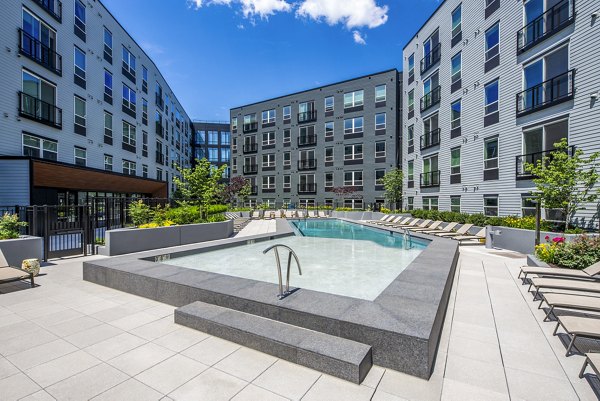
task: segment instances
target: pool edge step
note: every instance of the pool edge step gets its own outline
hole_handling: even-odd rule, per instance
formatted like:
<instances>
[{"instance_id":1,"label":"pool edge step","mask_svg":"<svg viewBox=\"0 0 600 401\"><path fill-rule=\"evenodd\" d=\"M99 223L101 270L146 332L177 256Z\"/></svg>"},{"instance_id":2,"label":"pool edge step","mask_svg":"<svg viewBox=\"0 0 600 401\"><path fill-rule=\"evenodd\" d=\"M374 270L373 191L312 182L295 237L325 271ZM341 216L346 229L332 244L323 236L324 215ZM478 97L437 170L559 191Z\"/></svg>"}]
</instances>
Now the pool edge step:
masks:
<instances>
[{"instance_id":1,"label":"pool edge step","mask_svg":"<svg viewBox=\"0 0 600 401\"><path fill-rule=\"evenodd\" d=\"M227 308L198 301L176 309L174 315L175 323L219 337L296 364L302 365L357 384L362 382L372 366L372 353L371 346L342 338Z\"/></svg>"}]
</instances>

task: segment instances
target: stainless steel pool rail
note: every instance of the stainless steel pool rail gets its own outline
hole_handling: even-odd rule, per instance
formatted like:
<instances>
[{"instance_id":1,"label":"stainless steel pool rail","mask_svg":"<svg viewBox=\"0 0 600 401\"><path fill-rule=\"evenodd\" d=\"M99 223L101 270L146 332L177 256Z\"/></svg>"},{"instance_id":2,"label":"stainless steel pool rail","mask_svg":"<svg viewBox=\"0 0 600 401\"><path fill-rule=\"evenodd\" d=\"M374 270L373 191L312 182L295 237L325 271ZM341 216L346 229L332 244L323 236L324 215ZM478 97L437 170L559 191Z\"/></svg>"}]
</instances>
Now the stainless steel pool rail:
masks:
<instances>
[{"instance_id":1,"label":"stainless steel pool rail","mask_svg":"<svg viewBox=\"0 0 600 401\"><path fill-rule=\"evenodd\" d=\"M292 256L295 260L300 274L301 276L302 274L300 263L296 253L289 246L281 244L274 244L263 251L263 255L267 253L273 249L275 254L277 266L279 287L279 294L277 295L280 300L288 296L297 290L297 289L290 291L289 287L290 275L291 264ZM289 251L288 256L287 268L285 292L283 288L282 277L281 263L278 248L284 248Z\"/></svg>"},{"instance_id":2,"label":"stainless steel pool rail","mask_svg":"<svg viewBox=\"0 0 600 401\"><path fill-rule=\"evenodd\" d=\"M410 232L411 231L404 227L403 240L404 249L407 250L411 249L413 245L412 242L412 236Z\"/></svg>"}]
</instances>

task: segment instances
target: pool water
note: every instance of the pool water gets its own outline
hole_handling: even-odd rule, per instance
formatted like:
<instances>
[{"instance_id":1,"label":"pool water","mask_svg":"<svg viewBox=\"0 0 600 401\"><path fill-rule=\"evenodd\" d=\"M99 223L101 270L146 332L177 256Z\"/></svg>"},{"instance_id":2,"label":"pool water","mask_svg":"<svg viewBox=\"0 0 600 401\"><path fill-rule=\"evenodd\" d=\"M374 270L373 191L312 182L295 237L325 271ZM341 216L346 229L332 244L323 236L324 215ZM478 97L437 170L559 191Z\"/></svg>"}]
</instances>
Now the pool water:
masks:
<instances>
[{"instance_id":1,"label":"pool water","mask_svg":"<svg viewBox=\"0 0 600 401\"><path fill-rule=\"evenodd\" d=\"M408 250L403 249L402 235L334 219L321 220L299 220L290 222L296 231L296 235L273 240L254 243L174 258L161 263L278 284L275 256L272 251L264 255L263 250L274 244L282 244L291 247L297 254L302 267L302 276L298 275L298 271L293 261L290 282L290 287L296 287L373 301L421 252L428 244L424 240L413 240L412 248ZM287 251L280 249L284 279L287 260Z\"/></svg>"}]
</instances>

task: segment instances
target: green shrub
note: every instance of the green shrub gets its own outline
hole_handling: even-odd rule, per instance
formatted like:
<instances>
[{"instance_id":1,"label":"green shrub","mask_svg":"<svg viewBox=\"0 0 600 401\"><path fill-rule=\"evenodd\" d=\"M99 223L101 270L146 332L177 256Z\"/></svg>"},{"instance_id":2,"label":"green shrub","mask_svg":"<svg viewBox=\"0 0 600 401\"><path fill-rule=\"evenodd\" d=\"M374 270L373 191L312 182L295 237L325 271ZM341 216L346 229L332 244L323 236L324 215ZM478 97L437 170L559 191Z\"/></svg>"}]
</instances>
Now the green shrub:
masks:
<instances>
[{"instance_id":1,"label":"green shrub","mask_svg":"<svg viewBox=\"0 0 600 401\"><path fill-rule=\"evenodd\" d=\"M224 213L228 211L228 207L225 205L211 205L206 208L207 215L217 214L222 213Z\"/></svg>"},{"instance_id":2,"label":"green shrub","mask_svg":"<svg viewBox=\"0 0 600 401\"><path fill-rule=\"evenodd\" d=\"M354 209L347 207L338 207L334 210L341 212L345 212L360 211L364 211L361 209Z\"/></svg>"},{"instance_id":3,"label":"green shrub","mask_svg":"<svg viewBox=\"0 0 600 401\"><path fill-rule=\"evenodd\" d=\"M567 268L578 269L583 269L599 261L600 261L600 237L596 236L590 237L584 234L569 242L565 241L564 237L556 237L554 238L546 237L546 243L536 246L535 253L540 260Z\"/></svg>"},{"instance_id":4,"label":"green shrub","mask_svg":"<svg viewBox=\"0 0 600 401\"><path fill-rule=\"evenodd\" d=\"M0 219L0 240L13 239L19 238L20 234L20 228L28 226L26 222L19 221L18 215L16 214L5 213Z\"/></svg>"},{"instance_id":5,"label":"green shrub","mask_svg":"<svg viewBox=\"0 0 600 401\"><path fill-rule=\"evenodd\" d=\"M142 200L138 200L140 201L133 202L129 205L128 212L134 225L139 226L144 224L148 224L154 217L154 213L149 205L145 204Z\"/></svg>"},{"instance_id":6,"label":"green shrub","mask_svg":"<svg viewBox=\"0 0 600 401\"><path fill-rule=\"evenodd\" d=\"M183 205L178 207L165 210L165 220L169 220L178 225L193 224L202 222L202 214L200 208L197 206L187 205Z\"/></svg>"},{"instance_id":7,"label":"green shrub","mask_svg":"<svg viewBox=\"0 0 600 401\"><path fill-rule=\"evenodd\" d=\"M219 222L226 221L226 217L222 214L211 214L213 215L208 215L207 220L207 222Z\"/></svg>"}]
</instances>

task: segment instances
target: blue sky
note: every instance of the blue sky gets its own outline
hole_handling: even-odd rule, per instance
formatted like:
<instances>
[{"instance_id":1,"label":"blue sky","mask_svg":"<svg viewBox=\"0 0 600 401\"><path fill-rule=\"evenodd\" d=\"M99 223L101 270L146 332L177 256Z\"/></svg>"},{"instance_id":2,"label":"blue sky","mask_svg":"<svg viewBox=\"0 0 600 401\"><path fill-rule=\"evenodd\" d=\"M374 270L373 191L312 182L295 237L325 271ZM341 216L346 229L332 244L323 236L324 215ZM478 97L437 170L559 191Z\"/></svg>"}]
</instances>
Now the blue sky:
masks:
<instances>
[{"instance_id":1,"label":"blue sky","mask_svg":"<svg viewBox=\"0 0 600 401\"><path fill-rule=\"evenodd\" d=\"M436 0L102 0L106 6L150 56L161 70L171 87L192 119L228 120L230 108L277 96L392 68L402 69L402 48L440 3Z\"/></svg>"}]
</instances>

